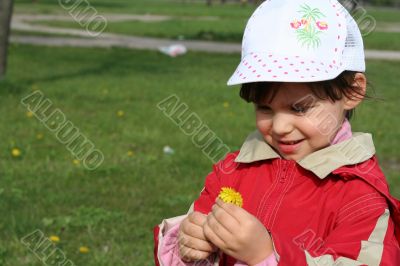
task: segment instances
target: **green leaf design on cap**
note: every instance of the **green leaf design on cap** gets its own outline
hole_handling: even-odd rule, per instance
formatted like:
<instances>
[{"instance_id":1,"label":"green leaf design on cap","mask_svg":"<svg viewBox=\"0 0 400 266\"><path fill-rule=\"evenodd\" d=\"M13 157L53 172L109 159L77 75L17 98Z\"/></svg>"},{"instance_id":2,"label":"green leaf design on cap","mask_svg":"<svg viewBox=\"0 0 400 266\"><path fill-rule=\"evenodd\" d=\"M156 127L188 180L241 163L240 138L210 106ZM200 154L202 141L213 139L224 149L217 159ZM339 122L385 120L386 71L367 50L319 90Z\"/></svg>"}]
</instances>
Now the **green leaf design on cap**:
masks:
<instances>
[{"instance_id":1,"label":"green leaf design on cap","mask_svg":"<svg viewBox=\"0 0 400 266\"><path fill-rule=\"evenodd\" d=\"M306 4L302 5L300 7L299 13L301 13L303 14L302 18L304 18L310 21L316 22L316 20L322 17L326 17L325 16L318 8L312 8Z\"/></svg>"},{"instance_id":2,"label":"green leaf design on cap","mask_svg":"<svg viewBox=\"0 0 400 266\"><path fill-rule=\"evenodd\" d=\"M308 49L312 48L314 49L318 47L320 45L321 41L319 37L319 34L323 33L321 31L317 31L314 27L310 27L310 29L309 30L305 29L301 29L297 31L297 37L299 41L300 41L302 46L306 46Z\"/></svg>"}]
</instances>

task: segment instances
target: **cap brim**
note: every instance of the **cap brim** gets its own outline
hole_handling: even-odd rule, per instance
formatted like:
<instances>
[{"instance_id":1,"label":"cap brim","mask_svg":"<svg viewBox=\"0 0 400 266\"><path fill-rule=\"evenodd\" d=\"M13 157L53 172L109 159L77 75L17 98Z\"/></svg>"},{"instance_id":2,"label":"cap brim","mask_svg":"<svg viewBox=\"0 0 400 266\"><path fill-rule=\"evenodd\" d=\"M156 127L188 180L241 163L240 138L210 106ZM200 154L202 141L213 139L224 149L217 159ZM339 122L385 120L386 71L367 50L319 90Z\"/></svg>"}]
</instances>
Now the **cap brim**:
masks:
<instances>
[{"instance_id":1,"label":"cap brim","mask_svg":"<svg viewBox=\"0 0 400 266\"><path fill-rule=\"evenodd\" d=\"M330 80L335 78L344 71L344 67L343 62L338 62L334 60L325 60L310 58L306 58L296 55L288 56L260 53L252 53L245 56L227 83L229 85L234 85L255 82L312 82Z\"/></svg>"}]
</instances>

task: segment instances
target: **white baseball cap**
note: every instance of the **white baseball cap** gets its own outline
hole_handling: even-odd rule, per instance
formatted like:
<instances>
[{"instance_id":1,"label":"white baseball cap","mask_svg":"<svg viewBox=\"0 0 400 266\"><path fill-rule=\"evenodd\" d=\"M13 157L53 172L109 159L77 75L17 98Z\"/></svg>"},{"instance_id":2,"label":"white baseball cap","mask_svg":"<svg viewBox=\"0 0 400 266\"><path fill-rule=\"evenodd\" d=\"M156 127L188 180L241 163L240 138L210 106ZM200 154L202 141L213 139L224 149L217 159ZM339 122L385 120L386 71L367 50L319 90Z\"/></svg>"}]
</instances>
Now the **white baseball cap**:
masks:
<instances>
[{"instance_id":1,"label":"white baseball cap","mask_svg":"<svg viewBox=\"0 0 400 266\"><path fill-rule=\"evenodd\" d=\"M241 62L229 80L227 85L233 85L245 83L269 81L282 82L313 82L334 79L345 70L365 72L365 60L363 43L360 31L355 21L344 7L337 0L265 0L255 11L248 21L243 37Z\"/></svg>"}]
</instances>

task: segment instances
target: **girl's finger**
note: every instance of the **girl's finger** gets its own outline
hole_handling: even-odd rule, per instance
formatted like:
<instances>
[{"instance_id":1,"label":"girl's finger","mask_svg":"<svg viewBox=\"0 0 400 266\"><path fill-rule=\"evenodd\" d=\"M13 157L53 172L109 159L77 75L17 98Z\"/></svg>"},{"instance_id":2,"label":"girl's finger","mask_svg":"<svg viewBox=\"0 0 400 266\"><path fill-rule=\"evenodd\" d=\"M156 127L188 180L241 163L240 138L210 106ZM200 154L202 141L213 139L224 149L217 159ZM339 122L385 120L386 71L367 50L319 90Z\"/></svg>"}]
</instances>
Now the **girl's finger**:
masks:
<instances>
[{"instance_id":1,"label":"girl's finger","mask_svg":"<svg viewBox=\"0 0 400 266\"><path fill-rule=\"evenodd\" d=\"M185 262L190 262L198 260L202 260L208 258L210 255L210 253L201 251L186 247L187 246L180 246L179 249L179 254L182 260L187 261Z\"/></svg>"},{"instance_id":2,"label":"girl's finger","mask_svg":"<svg viewBox=\"0 0 400 266\"><path fill-rule=\"evenodd\" d=\"M216 204L214 204L212 208L212 213L215 219L228 231L232 234L235 234L240 227L240 225L238 221L230 214L227 211Z\"/></svg>"},{"instance_id":3,"label":"girl's finger","mask_svg":"<svg viewBox=\"0 0 400 266\"><path fill-rule=\"evenodd\" d=\"M209 242L208 241L192 237L188 235L182 234L180 234L179 237L179 244L188 248L194 249L199 251L208 252L210 253L215 251L215 246L213 245Z\"/></svg>"},{"instance_id":4,"label":"girl's finger","mask_svg":"<svg viewBox=\"0 0 400 266\"><path fill-rule=\"evenodd\" d=\"M199 226L195 224L189 222L185 222L181 224L180 232L181 231L187 235L191 236L192 237L204 240L206 240L206 238L203 231L203 226Z\"/></svg>"},{"instance_id":5,"label":"girl's finger","mask_svg":"<svg viewBox=\"0 0 400 266\"><path fill-rule=\"evenodd\" d=\"M232 237L231 233L227 230L220 224L218 222L213 216L213 214L212 213L207 216L207 221L203 227L203 229L204 233L208 240L215 244L218 248L222 249L226 249L228 246L228 244L232 238Z\"/></svg>"},{"instance_id":6,"label":"girl's finger","mask_svg":"<svg viewBox=\"0 0 400 266\"><path fill-rule=\"evenodd\" d=\"M205 223L207 215L203 214L204 213L196 212L197 211L190 213L188 216L189 221L190 221L194 224L201 226Z\"/></svg>"},{"instance_id":7,"label":"girl's finger","mask_svg":"<svg viewBox=\"0 0 400 266\"><path fill-rule=\"evenodd\" d=\"M250 214L243 209L242 208L230 203L226 203L221 200L222 199L217 198L216 203L218 206L222 208L228 213L240 224L241 218L245 217L249 215Z\"/></svg>"}]
</instances>

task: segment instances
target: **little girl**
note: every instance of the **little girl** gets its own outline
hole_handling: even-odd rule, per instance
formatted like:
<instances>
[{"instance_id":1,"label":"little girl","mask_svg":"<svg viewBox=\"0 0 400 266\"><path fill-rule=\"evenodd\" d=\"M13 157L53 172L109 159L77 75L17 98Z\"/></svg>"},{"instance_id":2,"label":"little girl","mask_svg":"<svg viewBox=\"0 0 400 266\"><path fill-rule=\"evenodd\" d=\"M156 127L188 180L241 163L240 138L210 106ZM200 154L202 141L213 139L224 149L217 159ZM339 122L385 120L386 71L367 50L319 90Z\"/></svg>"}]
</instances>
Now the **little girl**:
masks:
<instances>
[{"instance_id":1,"label":"little girl","mask_svg":"<svg viewBox=\"0 0 400 266\"><path fill-rule=\"evenodd\" d=\"M359 105L365 96L366 91L365 62L361 34L354 20L336 0L266 0L254 13L249 20L243 37L241 62L228 82L229 85L241 84L240 96L248 102L254 103L257 130L249 135L239 151L227 155L225 159L215 165L212 172L207 176L203 190L186 215L165 220L155 230L156 247L155 252L156 264L163 265L386 265L400 265L400 202L390 195L385 177L378 165L371 134L365 133L352 133L349 120L355 107Z\"/></svg>"}]
</instances>

